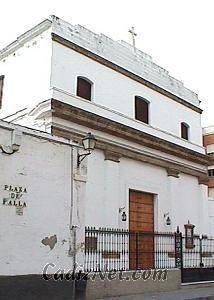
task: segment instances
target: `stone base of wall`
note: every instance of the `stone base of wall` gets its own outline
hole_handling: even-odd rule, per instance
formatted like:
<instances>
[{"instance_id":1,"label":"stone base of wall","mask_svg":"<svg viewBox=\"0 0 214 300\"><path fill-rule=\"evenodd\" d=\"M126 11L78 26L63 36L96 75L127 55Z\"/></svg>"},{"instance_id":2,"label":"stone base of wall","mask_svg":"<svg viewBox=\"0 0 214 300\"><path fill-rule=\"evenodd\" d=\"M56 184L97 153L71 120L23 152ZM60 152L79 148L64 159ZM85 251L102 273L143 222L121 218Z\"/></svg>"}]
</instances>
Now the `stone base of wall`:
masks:
<instances>
[{"instance_id":1,"label":"stone base of wall","mask_svg":"<svg viewBox=\"0 0 214 300\"><path fill-rule=\"evenodd\" d=\"M179 269L174 269L170 270L167 270L167 276L165 279L163 272L159 279L160 273L156 274L154 270L151 270L151 274L150 278L146 279L149 274L148 271L137 271L140 272L135 275L140 278L136 280L134 272L129 271L125 271L122 273L117 272L115 276L116 278L112 279L114 273L108 273L104 280L100 278L99 274L90 274L87 281L86 292L86 299L91 300L100 299L106 297L121 296L139 294L155 292L170 291L178 289L181 287L181 273Z\"/></svg>"},{"instance_id":2,"label":"stone base of wall","mask_svg":"<svg viewBox=\"0 0 214 300\"><path fill-rule=\"evenodd\" d=\"M16 300L50 300L73 300L91 300L100 299L106 297L140 294L152 292L170 291L179 289L181 285L181 275L180 270L176 269L172 270L167 270L167 277L165 273L157 273L153 270L142 271L132 271L101 273L92 273L88 275L87 280L71 280L73 279L66 280L66 278L54 280L52 275L48 275L52 278L47 281L40 275L30 275L8 276L0 276L0 299Z\"/></svg>"},{"instance_id":3,"label":"stone base of wall","mask_svg":"<svg viewBox=\"0 0 214 300\"><path fill-rule=\"evenodd\" d=\"M63 300L73 300L71 299L80 300L85 300L86 280L81 280L77 281L62 279L64 280L57 280L51 279L47 281L40 275L20 275L18 276L0 276L0 299L11 300Z\"/></svg>"}]
</instances>

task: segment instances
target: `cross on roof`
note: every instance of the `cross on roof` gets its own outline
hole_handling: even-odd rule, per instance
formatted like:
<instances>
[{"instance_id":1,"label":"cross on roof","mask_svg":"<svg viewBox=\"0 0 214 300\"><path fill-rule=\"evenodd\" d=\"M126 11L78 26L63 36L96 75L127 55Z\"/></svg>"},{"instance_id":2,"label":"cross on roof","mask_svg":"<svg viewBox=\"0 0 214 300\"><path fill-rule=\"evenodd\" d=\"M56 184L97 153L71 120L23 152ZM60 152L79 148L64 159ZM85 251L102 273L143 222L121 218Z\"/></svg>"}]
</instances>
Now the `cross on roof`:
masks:
<instances>
[{"instance_id":1,"label":"cross on roof","mask_svg":"<svg viewBox=\"0 0 214 300\"><path fill-rule=\"evenodd\" d=\"M134 27L131 27L131 29L129 29L129 33L131 34L132 38L132 42L134 50L135 52L136 48L135 41L135 36L136 38L137 34L134 30Z\"/></svg>"}]
</instances>

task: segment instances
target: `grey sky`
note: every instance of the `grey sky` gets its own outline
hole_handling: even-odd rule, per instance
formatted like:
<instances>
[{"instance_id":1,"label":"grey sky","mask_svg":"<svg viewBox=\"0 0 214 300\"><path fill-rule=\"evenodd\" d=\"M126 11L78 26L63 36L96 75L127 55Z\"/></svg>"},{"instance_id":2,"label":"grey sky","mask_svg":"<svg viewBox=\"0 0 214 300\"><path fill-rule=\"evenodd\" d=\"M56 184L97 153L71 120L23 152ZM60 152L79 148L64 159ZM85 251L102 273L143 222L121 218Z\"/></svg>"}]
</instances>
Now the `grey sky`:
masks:
<instances>
[{"instance_id":1,"label":"grey sky","mask_svg":"<svg viewBox=\"0 0 214 300\"><path fill-rule=\"evenodd\" d=\"M204 109L203 118L203 125L210 125L214 124L214 101L213 80L214 61L213 57L214 51L213 33L214 27L214 0L134 0L130 1L118 0L110 0L106 1L96 0L83 0L79 1L75 0L39 0L35 1L25 0L16 1L9 0L1 2L0 19L0 48L13 41L16 37L40 22L49 15L54 14L73 24L80 24L95 32L105 34L116 40L122 39L131 42L131 37L127 30L133 25L138 35L136 42L137 47L152 56L154 61L169 71L171 75L184 82L187 87L198 93L202 103L201 107Z\"/></svg>"}]
</instances>

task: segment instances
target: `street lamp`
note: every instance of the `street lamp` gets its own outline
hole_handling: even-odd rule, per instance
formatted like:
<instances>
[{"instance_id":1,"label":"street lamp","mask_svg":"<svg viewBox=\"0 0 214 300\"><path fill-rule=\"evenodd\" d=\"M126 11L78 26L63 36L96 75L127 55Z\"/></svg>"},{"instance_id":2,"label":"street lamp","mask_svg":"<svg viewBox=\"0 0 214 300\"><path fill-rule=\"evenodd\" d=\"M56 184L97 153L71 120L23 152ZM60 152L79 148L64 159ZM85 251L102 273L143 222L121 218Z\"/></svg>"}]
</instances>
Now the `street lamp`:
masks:
<instances>
[{"instance_id":1,"label":"street lamp","mask_svg":"<svg viewBox=\"0 0 214 300\"><path fill-rule=\"evenodd\" d=\"M166 222L166 225L169 226L171 225L171 220L169 216L169 212L164 214L164 218Z\"/></svg>"},{"instance_id":2,"label":"street lamp","mask_svg":"<svg viewBox=\"0 0 214 300\"><path fill-rule=\"evenodd\" d=\"M122 214L122 221L126 221L127 219L126 213L124 211Z\"/></svg>"},{"instance_id":3,"label":"street lamp","mask_svg":"<svg viewBox=\"0 0 214 300\"><path fill-rule=\"evenodd\" d=\"M94 135L93 135L89 132L82 140L82 144L85 151L87 151L87 153L82 154L78 154L77 161L77 167L79 167L81 163L84 159L87 156L91 154L95 147L97 139L96 139Z\"/></svg>"},{"instance_id":4,"label":"street lamp","mask_svg":"<svg viewBox=\"0 0 214 300\"><path fill-rule=\"evenodd\" d=\"M166 225L169 226L171 225L171 220L169 216L168 216L166 220Z\"/></svg>"}]
</instances>

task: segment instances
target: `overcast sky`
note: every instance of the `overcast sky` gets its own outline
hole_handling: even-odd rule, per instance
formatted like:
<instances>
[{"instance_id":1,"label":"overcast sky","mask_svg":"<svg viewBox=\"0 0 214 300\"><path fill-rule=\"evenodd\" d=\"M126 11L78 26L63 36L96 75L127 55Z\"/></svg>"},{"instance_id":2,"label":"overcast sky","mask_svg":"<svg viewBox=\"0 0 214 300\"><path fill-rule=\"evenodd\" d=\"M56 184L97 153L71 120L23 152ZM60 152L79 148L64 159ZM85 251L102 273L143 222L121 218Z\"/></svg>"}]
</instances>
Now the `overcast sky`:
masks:
<instances>
[{"instance_id":1,"label":"overcast sky","mask_svg":"<svg viewBox=\"0 0 214 300\"><path fill-rule=\"evenodd\" d=\"M136 42L137 47L152 56L154 61L169 71L171 75L180 80L189 88L198 93L202 102L201 106L204 111L202 119L203 126L214 125L214 78L213 74L214 68L214 0L134 0L130 1L122 0L110 0L106 1L98 0L39 0L35 1L29 0L7 0L1 2L0 17L0 48L1 48L13 41L16 37L40 22L49 15L53 14L73 24L80 24L97 33L102 33L116 40L124 39L126 41L131 42L131 37L127 30L133 25L138 35Z\"/></svg>"}]
</instances>

